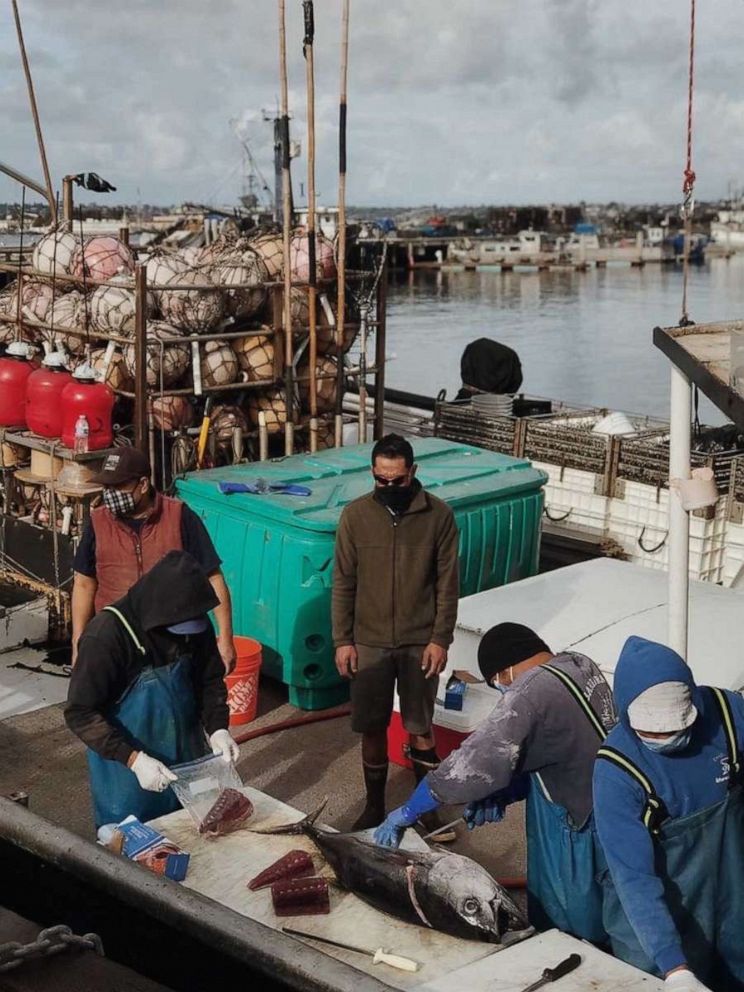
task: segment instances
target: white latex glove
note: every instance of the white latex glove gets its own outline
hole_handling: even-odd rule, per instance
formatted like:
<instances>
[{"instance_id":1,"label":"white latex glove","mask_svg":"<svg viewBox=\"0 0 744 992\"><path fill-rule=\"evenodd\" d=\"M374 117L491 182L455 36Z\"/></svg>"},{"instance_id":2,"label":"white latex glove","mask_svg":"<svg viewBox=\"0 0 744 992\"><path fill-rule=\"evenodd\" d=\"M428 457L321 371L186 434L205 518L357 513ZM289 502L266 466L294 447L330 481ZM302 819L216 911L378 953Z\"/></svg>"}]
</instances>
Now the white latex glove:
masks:
<instances>
[{"instance_id":1,"label":"white latex glove","mask_svg":"<svg viewBox=\"0 0 744 992\"><path fill-rule=\"evenodd\" d=\"M222 756L223 760L228 763L236 763L240 754L239 747L230 734L225 728L214 732L209 739L213 754Z\"/></svg>"},{"instance_id":2,"label":"white latex glove","mask_svg":"<svg viewBox=\"0 0 744 992\"><path fill-rule=\"evenodd\" d=\"M172 782L177 780L177 775L161 762L149 756L143 752L139 752L130 769L136 776L141 788L148 791L163 792Z\"/></svg>"},{"instance_id":3,"label":"white latex glove","mask_svg":"<svg viewBox=\"0 0 744 992\"><path fill-rule=\"evenodd\" d=\"M665 987L675 992L711 992L711 990L697 979L691 971L687 969L672 972L665 980Z\"/></svg>"}]
</instances>

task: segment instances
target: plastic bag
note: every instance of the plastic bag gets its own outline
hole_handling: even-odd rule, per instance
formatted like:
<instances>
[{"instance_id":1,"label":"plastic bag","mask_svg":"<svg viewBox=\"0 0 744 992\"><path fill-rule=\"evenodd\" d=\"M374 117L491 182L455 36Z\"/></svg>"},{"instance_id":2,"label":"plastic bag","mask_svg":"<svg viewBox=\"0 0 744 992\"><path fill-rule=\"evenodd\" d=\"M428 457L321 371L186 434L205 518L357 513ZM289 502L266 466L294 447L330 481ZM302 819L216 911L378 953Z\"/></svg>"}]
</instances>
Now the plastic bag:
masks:
<instances>
[{"instance_id":1,"label":"plastic bag","mask_svg":"<svg viewBox=\"0 0 744 992\"><path fill-rule=\"evenodd\" d=\"M199 833L209 837L219 836L237 829L247 822L253 812L252 802L242 793L243 784L234 765L224 761L221 755L209 755L191 762L175 766L171 769L179 778L171 785L183 807L189 814Z\"/></svg>"}]
</instances>

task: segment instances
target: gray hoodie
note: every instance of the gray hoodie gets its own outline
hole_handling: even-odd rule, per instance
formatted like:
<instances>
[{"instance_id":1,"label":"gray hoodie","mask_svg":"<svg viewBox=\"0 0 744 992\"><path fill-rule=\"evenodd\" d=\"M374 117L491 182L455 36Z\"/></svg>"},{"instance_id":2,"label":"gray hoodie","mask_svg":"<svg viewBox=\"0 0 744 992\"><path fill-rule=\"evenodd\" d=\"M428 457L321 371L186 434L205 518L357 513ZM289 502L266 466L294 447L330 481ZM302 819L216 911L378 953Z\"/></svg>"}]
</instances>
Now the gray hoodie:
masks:
<instances>
[{"instance_id":1,"label":"gray hoodie","mask_svg":"<svg viewBox=\"0 0 744 992\"><path fill-rule=\"evenodd\" d=\"M551 801L565 808L577 829L584 824L592 809L592 773L596 752L601 743L596 730L578 702L558 677L538 666L519 676L497 701L493 711L463 743L460 748L450 754L429 777L429 785L436 798L446 804L459 804L479 800L510 786L515 777L525 773L538 772L544 789ZM566 652L553 658L550 663L570 676L583 692L608 733L617 721L611 689L596 665L584 655Z\"/></svg>"}]
</instances>

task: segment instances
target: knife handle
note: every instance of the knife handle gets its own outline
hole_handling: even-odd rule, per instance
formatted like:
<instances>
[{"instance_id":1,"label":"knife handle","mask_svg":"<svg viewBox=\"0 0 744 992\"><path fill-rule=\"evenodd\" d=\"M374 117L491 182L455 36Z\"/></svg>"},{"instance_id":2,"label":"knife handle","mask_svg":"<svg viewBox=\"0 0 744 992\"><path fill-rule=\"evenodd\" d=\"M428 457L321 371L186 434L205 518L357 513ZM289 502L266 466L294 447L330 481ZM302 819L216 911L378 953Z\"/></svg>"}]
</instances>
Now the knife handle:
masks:
<instances>
[{"instance_id":1,"label":"knife handle","mask_svg":"<svg viewBox=\"0 0 744 992\"><path fill-rule=\"evenodd\" d=\"M410 972L416 972L419 967L419 963L411 959L401 956L387 953L381 947L375 951L373 958L373 964L383 963L399 970Z\"/></svg>"},{"instance_id":2,"label":"knife handle","mask_svg":"<svg viewBox=\"0 0 744 992\"><path fill-rule=\"evenodd\" d=\"M564 977L576 969L581 963L582 959L579 954L573 953L554 968L544 970L543 977L547 982L554 982Z\"/></svg>"}]
</instances>

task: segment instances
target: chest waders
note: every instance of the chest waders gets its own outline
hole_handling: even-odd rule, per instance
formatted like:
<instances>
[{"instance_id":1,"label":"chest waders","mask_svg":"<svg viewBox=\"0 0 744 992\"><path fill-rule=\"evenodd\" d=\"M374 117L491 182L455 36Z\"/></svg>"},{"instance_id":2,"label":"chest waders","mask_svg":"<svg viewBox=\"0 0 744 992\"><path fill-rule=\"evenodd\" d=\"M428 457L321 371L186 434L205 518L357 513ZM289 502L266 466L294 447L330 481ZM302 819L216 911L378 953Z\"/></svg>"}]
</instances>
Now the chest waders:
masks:
<instances>
[{"instance_id":1,"label":"chest waders","mask_svg":"<svg viewBox=\"0 0 744 992\"><path fill-rule=\"evenodd\" d=\"M614 763L640 785L647 797L641 819L653 838L656 873L663 883L665 903L678 931L689 966L698 978L717 992L744 992L744 802L741 761L730 704L724 692L716 688L710 688L720 713L726 738L730 771L727 797L713 805L682 817L670 820L665 806L647 775L623 754L610 747L599 748L598 759ZM659 974L657 967L641 945L626 915L605 864L602 873L604 896L604 921L616 956L650 973Z\"/></svg>"},{"instance_id":2,"label":"chest waders","mask_svg":"<svg viewBox=\"0 0 744 992\"><path fill-rule=\"evenodd\" d=\"M134 749L142 751L169 766L199 757L205 753L205 736L198 717L190 660L183 657L170 664L158 667L146 666L105 715L107 722L121 730ZM174 811L181 806L170 787L161 793L142 790L134 773L121 762L105 759L88 748L87 757L96 829L106 823L118 823L131 814L144 822ZM104 611L113 613L124 627L139 653L144 656L146 652L128 621L116 608L108 606Z\"/></svg>"},{"instance_id":3,"label":"chest waders","mask_svg":"<svg viewBox=\"0 0 744 992\"><path fill-rule=\"evenodd\" d=\"M564 807L552 801L539 774L535 772L530 774L526 816L528 915L531 923L541 931L555 927L581 938L601 944L608 938L602 920L602 890L597 880L598 868L598 850L593 815L580 827L576 827ZM605 740L606 730L581 689L572 677L557 667L547 664L540 666L561 681L580 707L601 741Z\"/></svg>"}]
</instances>

